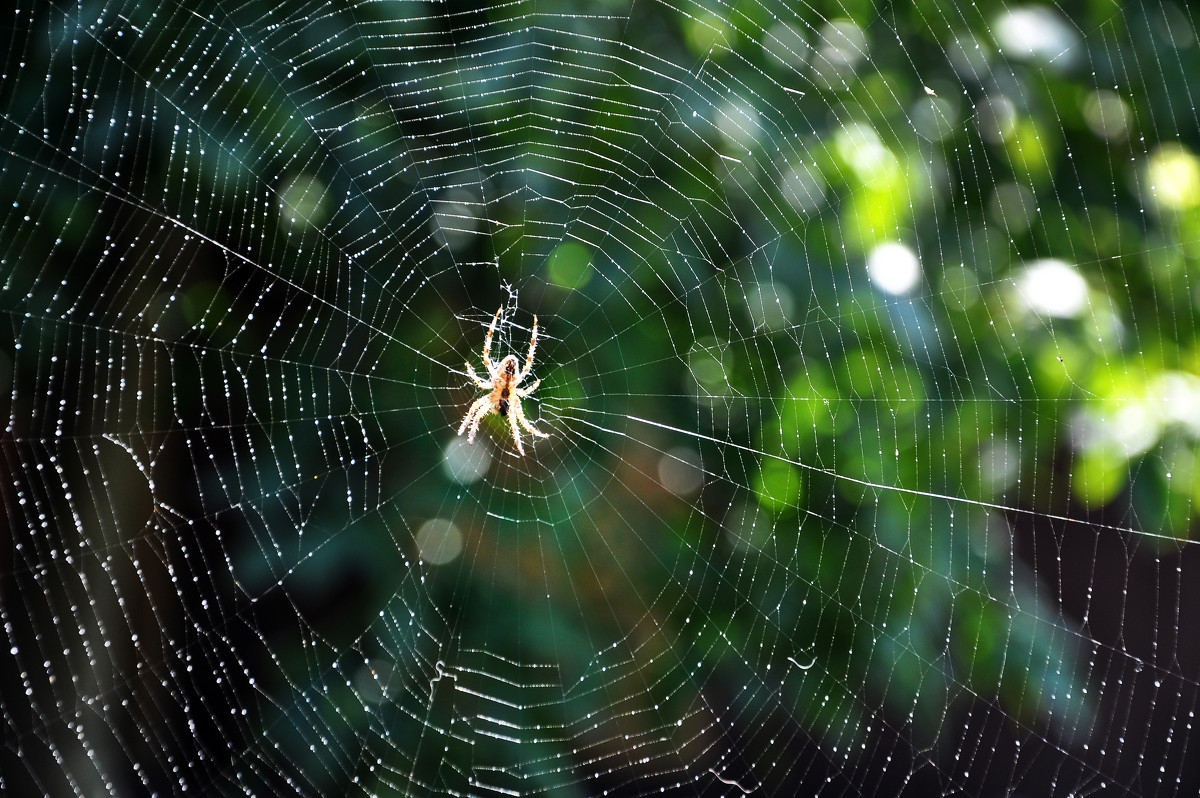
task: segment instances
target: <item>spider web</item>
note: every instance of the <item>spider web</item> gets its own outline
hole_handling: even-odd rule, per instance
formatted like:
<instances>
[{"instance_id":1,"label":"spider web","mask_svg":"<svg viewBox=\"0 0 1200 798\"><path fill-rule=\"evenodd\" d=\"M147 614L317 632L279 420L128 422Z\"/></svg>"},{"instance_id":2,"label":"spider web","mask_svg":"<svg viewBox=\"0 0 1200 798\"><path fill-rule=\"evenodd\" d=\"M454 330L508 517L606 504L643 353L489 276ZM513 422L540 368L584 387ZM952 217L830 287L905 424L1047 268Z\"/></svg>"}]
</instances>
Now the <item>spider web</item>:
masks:
<instances>
[{"instance_id":1,"label":"spider web","mask_svg":"<svg viewBox=\"0 0 1200 798\"><path fill-rule=\"evenodd\" d=\"M867 3L511 2L488 8L417 2L19 2L4 13L0 108L0 255L6 533L0 552L0 789L7 794L663 795L1195 794L1200 785L1192 736L1197 700L1195 497L1200 496L1200 370L1193 277L1200 195L1196 24L1185 5ZM489 415L472 445L454 431L480 391L466 378L500 306L491 359L525 355L537 314L539 340L524 412L549 435L517 454L505 419Z\"/></svg>"}]
</instances>

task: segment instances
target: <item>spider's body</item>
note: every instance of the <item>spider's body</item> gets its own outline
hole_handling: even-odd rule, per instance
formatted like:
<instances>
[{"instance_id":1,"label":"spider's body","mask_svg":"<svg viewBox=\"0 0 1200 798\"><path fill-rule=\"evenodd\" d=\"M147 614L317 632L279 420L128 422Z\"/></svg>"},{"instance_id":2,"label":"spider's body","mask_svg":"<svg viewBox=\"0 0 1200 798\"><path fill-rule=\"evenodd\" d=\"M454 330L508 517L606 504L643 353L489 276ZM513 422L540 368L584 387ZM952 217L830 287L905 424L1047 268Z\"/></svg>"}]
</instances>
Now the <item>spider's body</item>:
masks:
<instances>
[{"instance_id":1,"label":"spider's body","mask_svg":"<svg viewBox=\"0 0 1200 798\"><path fill-rule=\"evenodd\" d=\"M508 420L518 455L524 455L524 449L520 434L522 427L535 437L548 438L548 434L536 429L523 413L520 400L530 395L541 384L539 379L527 388L519 388L520 383L531 371L537 340L537 317L534 318L530 345L524 369L518 367L519 361L515 355L508 355L497 364L490 360L490 349L493 336L503 310L502 307L495 315L485 338L482 360L488 372L488 379L480 378L470 363L466 364L467 373L475 384L488 392L473 402L458 429L459 436L466 430L468 443L472 443L484 416L494 412Z\"/></svg>"},{"instance_id":2,"label":"spider's body","mask_svg":"<svg viewBox=\"0 0 1200 798\"><path fill-rule=\"evenodd\" d=\"M496 410L501 417L507 417L511 401L510 396L517 383L517 360L515 356L510 355L502 359L499 370L499 375L494 382L492 401L496 405Z\"/></svg>"}]
</instances>

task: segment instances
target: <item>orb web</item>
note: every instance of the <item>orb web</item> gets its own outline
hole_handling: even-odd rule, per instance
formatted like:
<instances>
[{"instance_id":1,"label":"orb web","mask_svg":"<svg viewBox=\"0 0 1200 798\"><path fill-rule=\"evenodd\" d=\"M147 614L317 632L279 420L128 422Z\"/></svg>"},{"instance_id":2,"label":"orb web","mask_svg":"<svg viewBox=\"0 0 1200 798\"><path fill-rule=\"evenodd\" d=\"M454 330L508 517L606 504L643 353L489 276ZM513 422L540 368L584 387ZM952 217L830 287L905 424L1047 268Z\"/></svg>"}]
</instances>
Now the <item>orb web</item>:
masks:
<instances>
[{"instance_id":1,"label":"orb web","mask_svg":"<svg viewBox=\"0 0 1200 798\"><path fill-rule=\"evenodd\" d=\"M1195 794L1200 782L1189 755L1197 697L1195 548L1200 382L1193 266L1200 187L1196 23L1184 3L945 5L515 1L490 7L404 2L17 2L5 15L0 97L0 285L5 539L0 551L0 790L14 794L471 795ZM486 414L472 443L455 432L481 389L470 381L498 306L490 359L525 358L536 314L539 342L522 409L547 440L525 434L520 455L506 417Z\"/></svg>"}]
</instances>

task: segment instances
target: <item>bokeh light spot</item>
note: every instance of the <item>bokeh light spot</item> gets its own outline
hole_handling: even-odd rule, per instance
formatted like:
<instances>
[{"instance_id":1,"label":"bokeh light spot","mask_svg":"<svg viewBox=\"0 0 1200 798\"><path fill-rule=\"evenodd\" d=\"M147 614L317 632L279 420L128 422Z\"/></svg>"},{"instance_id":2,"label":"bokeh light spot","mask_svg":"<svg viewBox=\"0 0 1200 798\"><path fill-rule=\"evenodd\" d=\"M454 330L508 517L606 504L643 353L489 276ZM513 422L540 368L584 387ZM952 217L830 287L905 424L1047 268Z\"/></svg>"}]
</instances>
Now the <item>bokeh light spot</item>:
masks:
<instances>
[{"instance_id":1,"label":"bokeh light spot","mask_svg":"<svg viewBox=\"0 0 1200 798\"><path fill-rule=\"evenodd\" d=\"M919 282L921 273L920 264L916 254L905 245L893 242L878 245L871 253L867 261L867 271L872 284L885 293L893 295L901 295L910 292Z\"/></svg>"}]
</instances>

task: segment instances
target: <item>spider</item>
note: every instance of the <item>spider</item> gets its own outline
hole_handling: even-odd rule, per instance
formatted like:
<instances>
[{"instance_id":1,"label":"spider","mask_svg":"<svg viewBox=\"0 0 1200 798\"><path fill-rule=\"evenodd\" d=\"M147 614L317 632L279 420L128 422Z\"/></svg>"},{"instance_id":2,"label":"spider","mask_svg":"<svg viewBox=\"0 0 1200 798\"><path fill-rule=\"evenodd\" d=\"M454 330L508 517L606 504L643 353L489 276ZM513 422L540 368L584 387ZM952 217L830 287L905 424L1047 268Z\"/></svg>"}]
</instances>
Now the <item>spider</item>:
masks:
<instances>
[{"instance_id":1,"label":"spider","mask_svg":"<svg viewBox=\"0 0 1200 798\"><path fill-rule=\"evenodd\" d=\"M486 335L482 355L482 360L489 375L488 379L479 378L470 362L466 364L467 373L476 386L489 392L473 402L458 428L458 436L467 431L467 443L472 443L484 416L494 412L508 419L518 455L524 456L524 449L520 434L521 426L535 437L546 438L550 435L536 429L523 413L520 400L532 394L540 384L540 378L527 388L517 387L529 373L533 363L537 338L537 318L535 314L532 330L532 335L524 370L518 368L518 357L510 354L496 364L489 357L492 338L503 311L501 306L493 319Z\"/></svg>"}]
</instances>

